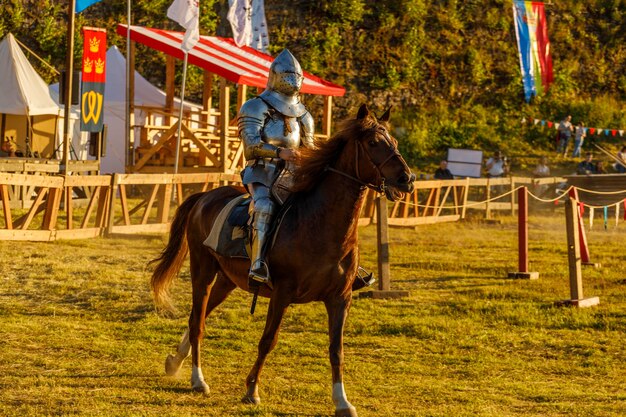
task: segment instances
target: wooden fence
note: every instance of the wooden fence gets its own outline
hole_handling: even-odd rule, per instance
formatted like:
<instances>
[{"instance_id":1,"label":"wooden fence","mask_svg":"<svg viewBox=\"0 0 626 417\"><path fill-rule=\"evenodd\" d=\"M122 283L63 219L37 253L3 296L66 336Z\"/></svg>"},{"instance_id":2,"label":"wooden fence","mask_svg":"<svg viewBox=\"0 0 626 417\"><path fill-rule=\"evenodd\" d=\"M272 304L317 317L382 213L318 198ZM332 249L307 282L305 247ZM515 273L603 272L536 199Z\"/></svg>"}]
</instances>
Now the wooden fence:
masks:
<instances>
[{"instance_id":1,"label":"wooden fence","mask_svg":"<svg viewBox=\"0 0 626 417\"><path fill-rule=\"evenodd\" d=\"M25 240L52 241L58 239L88 238L103 235L167 232L174 211L190 194L229 184L241 184L239 175L222 173L160 174L73 175L72 176L0 173L0 195L2 215L0 219L0 240ZM465 218L469 210L482 211L488 219L493 211L516 212L516 193L509 193L520 185L528 185L532 192L533 187L550 186L562 182L562 178L533 179L518 177L496 179L473 179L417 181L415 192L408 194L401 200L388 204L388 225L400 227L414 227L422 224L455 221ZM375 193L369 189L358 225L366 225L376 221Z\"/></svg>"}]
</instances>

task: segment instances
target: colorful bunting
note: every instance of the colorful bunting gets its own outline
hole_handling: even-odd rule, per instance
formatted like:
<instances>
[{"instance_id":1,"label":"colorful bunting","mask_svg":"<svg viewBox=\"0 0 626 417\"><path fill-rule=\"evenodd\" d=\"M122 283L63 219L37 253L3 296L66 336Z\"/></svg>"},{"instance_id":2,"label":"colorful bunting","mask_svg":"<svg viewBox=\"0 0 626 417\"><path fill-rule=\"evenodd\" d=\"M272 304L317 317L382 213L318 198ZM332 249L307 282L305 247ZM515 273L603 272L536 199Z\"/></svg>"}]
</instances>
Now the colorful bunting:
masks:
<instances>
[{"instance_id":1,"label":"colorful bunting","mask_svg":"<svg viewBox=\"0 0 626 417\"><path fill-rule=\"evenodd\" d=\"M619 134L620 137L624 137L625 129L611 129L588 127L584 127L585 134L601 136L603 134L608 137L609 136L615 137ZM550 129L554 128L554 129L558 130L559 122L551 121L547 120L535 119L531 117L527 117L522 119L522 123L526 123L536 125L541 124L542 127L547 125Z\"/></svg>"}]
</instances>

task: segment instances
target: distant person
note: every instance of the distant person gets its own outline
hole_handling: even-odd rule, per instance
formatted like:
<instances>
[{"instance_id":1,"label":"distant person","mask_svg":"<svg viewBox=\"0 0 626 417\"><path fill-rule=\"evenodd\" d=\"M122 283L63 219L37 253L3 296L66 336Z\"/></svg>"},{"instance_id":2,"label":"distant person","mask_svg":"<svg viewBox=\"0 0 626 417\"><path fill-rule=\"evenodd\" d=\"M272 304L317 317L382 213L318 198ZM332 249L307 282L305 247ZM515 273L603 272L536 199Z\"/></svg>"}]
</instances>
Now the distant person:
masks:
<instances>
[{"instance_id":1,"label":"distant person","mask_svg":"<svg viewBox=\"0 0 626 417\"><path fill-rule=\"evenodd\" d=\"M495 151L493 157L488 159L486 163L487 175L490 178L496 178L505 176L508 172L508 167L506 159L502 155L501 151Z\"/></svg>"},{"instance_id":2,"label":"distant person","mask_svg":"<svg viewBox=\"0 0 626 417\"><path fill-rule=\"evenodd\" d=\"M595 174L607 174L607 173L604 162L602 161L597 161L596 165L595 166Z\"/></svg>"},{"instance_id":3,"label":"distant person","mask_svg":"<svg viewBox=\"0 0 626 417\"><path fill-rule=\"evenodd\" d=\"M559 143L557 153L565 156L567 152L567 148L572 135L573 129L571 122L571 115L568 115L560 122L558 127L559 139Z\"/></svg>"},{"instance_id":4,"label":"distant person","mask_svg":"<svg viewBox=\"0 0 626 417\"><path fill-rule=\"evenodd\" d=\"M549 177L550 175L550 169L548 165L548 158L544 156L542 156L539 162L536 166L533 172L533 176L536 178Z\"/></svg>"},{"instance_id":5,"label":"distant person","mask_svg":"<svg viewBox=\"0 0 626 417\"><path fill-rule=\"evenodd\" d=\"M572 155L572 157L580 157L580 152L586 136L584 124L583 122L579 122L578 126L576 128L575 132L574 149Z\"/></svg>"},{"instance_id":6,"label":"distant person","mask_svg":"<svg viewBox=\"0 0 626 417\"><path fill-rule=\"evenodd\" d=\"M434 175L434 179L438 179L445 180L454 179L454 177L450 170L447 167L448 163L447 160L442 160L441 159L439 168L435 171Z\"/></svg>"},{"instance_id":7,"label":"distant person","mask_svg":"<svg viewBox=\"0 0 626 417\"><path fill-rule=\"evenodd\" d=\"M535 178L544 178L550 176L550 169L548 165L548 157L542 156L539 161L532 173ZM549 188L549 184L539 184L536 179L533 183L533 191L537 196L541 196L545 195Z\"/></svg>"},{"instance_id":8,"label":"distant person","mask_svg":"<svg viewBox=\"0 0 626 417\"><path fill-rule=\"evenodd\" d=\"M1 150L6 153L8 157L15 157L17 156L16 151L17 153L17 145L13 137L14 136L6 136L1 145Z\"/></svg>"},{"instance_id":9,"label":"distant person","mask_svg":"<svg viewBox=\"0 0 626 417\"><path fill-rule=\"evenodd\" d=\"M617 172L620 173L626 173L626 146L625 146L621 148L621 150L617 153L616 157L619 162L616 162L614 166Z\"/></svg>"},{"instance_id":10,"label":"distant person","mask_svg":"<svg viewBox=\"0 0 626 417\"><path fill-rule=\"evenodd\" d=\"M593 155L590 151L585 154L585 160L584 160L578 164L576 172L579 175L588 175L596 173L596 167L593 161Z\"/></svg>"}]
</instances>

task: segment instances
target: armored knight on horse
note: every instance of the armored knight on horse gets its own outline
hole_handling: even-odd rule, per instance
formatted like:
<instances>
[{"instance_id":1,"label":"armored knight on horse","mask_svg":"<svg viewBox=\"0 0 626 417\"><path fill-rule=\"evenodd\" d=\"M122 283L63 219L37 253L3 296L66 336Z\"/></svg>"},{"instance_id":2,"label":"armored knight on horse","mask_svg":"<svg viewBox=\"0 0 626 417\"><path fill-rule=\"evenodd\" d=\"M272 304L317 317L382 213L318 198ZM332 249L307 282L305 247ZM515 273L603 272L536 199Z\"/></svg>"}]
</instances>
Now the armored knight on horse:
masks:
<instances>
[{"instance_id":1,"label":"armored knight on horse","mask_svg":"<svg viewBox=\"0 0 626 417\"><path fill-rule=\"evenodd\" d=\"M258 96L244 103L240 110L238 117L239 136L245 147L244 153L247 163L242 173L242 180L253 199L253 228L250 279L267 284L270 278L268 267L263 257L263 248L268 236L277 205L271 195L270 188L282 170L289 172L293 170L299 154L298 149L301 145L310 148L314 147L313 137L314 125L312 116L299 99L299 93L303 80L302 68L295 57L286 49L271 63L266 90Z\"/></svg>"}]
</instances>

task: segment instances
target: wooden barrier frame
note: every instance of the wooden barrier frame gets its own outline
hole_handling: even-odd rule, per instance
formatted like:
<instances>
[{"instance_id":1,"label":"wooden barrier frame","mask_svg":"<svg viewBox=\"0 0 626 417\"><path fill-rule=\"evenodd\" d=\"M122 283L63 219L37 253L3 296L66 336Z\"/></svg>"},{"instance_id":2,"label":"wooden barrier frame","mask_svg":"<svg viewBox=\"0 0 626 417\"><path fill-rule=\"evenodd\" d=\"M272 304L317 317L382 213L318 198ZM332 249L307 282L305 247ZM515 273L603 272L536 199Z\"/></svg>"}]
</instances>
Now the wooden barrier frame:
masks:
<instances>
[{"instance_id":1,"label":"wooden barrier frame","mask_svg":"<svg viewBox=\"0 0 626 417\"><path fill-rule=\"evenodd\" d=\"M52 241L59 239L70 239L96 237L100 235L106 219L105 208L109 200L110 176L51 176L20 174L0 174L0 197L2 201L4 228L0 230L0 240ZM74 228L73 198L62 199L63 195L72 197L74 187L91 187L95 187L96 192L91 193L87 207L78 228ZM18 207L11 202L12 198L18 198L17 194L11 195L9 188L26 187L29 191L22 199L28 198L28 203ZM62 208L62 203L67 214L66 218L65 229L61 229L59 222L59 214ZM14 220L12 210L27 210L21 215ZM90 228L90 218L95 209L95 225Z\"/></svg>"},{"instance_id":2,"label":"wooden barrier frame","mask_svg":"<svg viewBox=\"0 0 626 417\"><path fill-rule=\"evenodd\" d=\"M190 174L118 174L114 176L75 175L63 176L0 173L0 208L3 214L4 228L0 228L0 240L47 240L96 237L103 234L160 233L167 231L173 209L181 204L185 197L186 185L196 184L195 189L205 190L224 184L241 184L239 175L233 174L203 172ZM489 195L489 186L500 185L507 188L515 188L520 184L553 184L561 182L562 178L537 179L513 177L498 179L470 179L419 181L415 183L416 191L389 205L388 224L393 227L415 227L422 224L457 221L466 217L467 209L483 211L504 210L514 212L517 207L514 195L502 203L494 202L468 206L473 198ZM362 226L376 223L376 192L368 189L358 224ZM75 208L78 198L67 199L78 186L86 190L87 198L82 201L86 207L82 218L77 218ZM148 190L138 198L129 198L129 193L140 187ZM12 211L29 209L28 213L15 220ZM59 210L67 212L66 223L58 223ZM25 191L27 198L19 205L15 201L22 198L17 189ZM41 223L33 222L43 212ZM32 230L39 226L43 227L38 230Z\"/></svg>"},{"instance_id":3,"label":"wooden barrier frame","mask_svg":"<svg viewBox=\"0 0 626 417\"><path fill-rule=\"evenodd\" d=\"M106 234L163 233L169 231L170 215L173 207L180 206L185 198L183 185L201 184L201 191L206 191L221 185L240 184L240 177L234 174L216 173L198 173L196 174L114 174L112 182L112 192ZM128 188L135 186L147 186L150 190L149 195L145 195L131 208L131 202L128 196ZM132 216L141 213L140 218L133 222ZM115 201L119 201L119 213L116 209L118 205ZM156 213L151 212L156 208Z\"/></svg>"}]
</instances>

